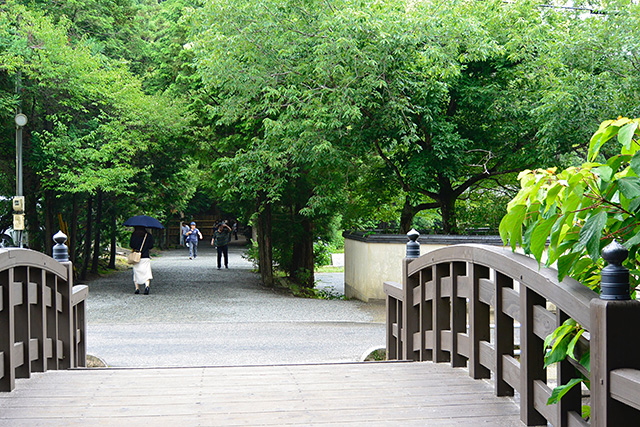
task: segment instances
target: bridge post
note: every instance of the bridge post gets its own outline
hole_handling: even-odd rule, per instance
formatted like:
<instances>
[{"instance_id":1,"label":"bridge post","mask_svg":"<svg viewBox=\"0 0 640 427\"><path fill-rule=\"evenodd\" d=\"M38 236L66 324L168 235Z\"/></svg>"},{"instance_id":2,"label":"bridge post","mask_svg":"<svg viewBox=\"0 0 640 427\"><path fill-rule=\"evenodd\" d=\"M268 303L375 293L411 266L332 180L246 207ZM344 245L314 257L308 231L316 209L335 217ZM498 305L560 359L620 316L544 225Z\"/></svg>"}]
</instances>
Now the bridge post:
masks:
<instances>
[{"instance_id":1,"label":"bridge post","mask_svg":"<svg viewBox=\"0 0 640 427\"><path fill-rule=\"evenodd\" d=\"M52 257L56 260L60 262L69 262L69 257L68 248L65 244L67 237L62 231L58 231L53 237L53 241L57 243L53 246Z\"/></svg>"},{"instance_id":2,"label":"bridge post","mask_svg":"<svg viewBox=\"0 0 640 427\"><path fill-rule=\"evenodd\" d=\"M15 290L9 278L9 270L0 272L0 303L0 392L12 391L15 386L14 355L13 351L15 340L15 333L13 295Z\"/></svg>"},{"instance_id":3,"label":"bridge post","mask_svg":"<svg viewBox=\"0 0 640 427\"><path fill-rule=\"evenodd\" d=\"M403 283L403 298L402 329L400 333L402 344L402 359L407 360L419 360L419 356L421 352L414 352L414 334L419 331L419 313L413 303L413 289L420 284L417 277L408 277L408 267L409 263L420 256L420 245L417 241L420 235L414 228L407 235L410 240L407 244L406 253L406 257L403 261L402 271ZM419 337L421 347L423 337Z\"/></svg>"},{"instance_id":4,"label":"bridge post","mask_svg":"<svg viewBox=\"0 0 640 427\"><path fill-rule=\"evenodd\" d=\"M73 268L68 256L68 249L65 244L67 237L61 230L52 237L56 243L52 250L53 257L67 268L67 282L59 286L58 290L62 296L61 316L59 316L58 324L59 330L59 338L62 344L62 357L58 353L59 365L59 369L68 369L74 367L75 363L75 350L76 346L75 339L75 333L73 325L73 306L72 302L73 290Z\"/></svg>"},{"instance_id":5,"label":"bridge post","mask_svg":"<svg viewBox=\"0 0 640 427\"><path fill-rule=\"evenodd\" d=\"M601 293L600 298L592 299L590 305L591 333L591 354L592 426L640 425L640 411L613 398L611 392L611 371L621 368L640 369L640 341L629 335L629 331L634 329L640 320L640 301L631 300L629 293L629 272L622 264L629 254L626 248L615 241L603 249L602 256L609 264L602 270Z\"/></svg>"}]
</instances>

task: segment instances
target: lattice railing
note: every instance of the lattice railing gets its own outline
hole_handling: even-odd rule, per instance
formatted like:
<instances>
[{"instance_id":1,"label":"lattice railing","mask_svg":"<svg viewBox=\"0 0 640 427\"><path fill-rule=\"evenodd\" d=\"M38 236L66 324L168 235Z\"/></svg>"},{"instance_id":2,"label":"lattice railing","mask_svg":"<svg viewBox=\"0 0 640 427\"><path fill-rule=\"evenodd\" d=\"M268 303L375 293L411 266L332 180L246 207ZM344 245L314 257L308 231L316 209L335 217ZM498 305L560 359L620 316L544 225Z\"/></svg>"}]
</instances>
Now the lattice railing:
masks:
<instances>
[{"instance_id":1,"label":"lattice railing","mask_svg":"<svg viewBox=\"0 0 640 427\"><path fill-rule=\"evenodd\" d=\"M472 378L493 378L497 396L520 395L521 420L528 425L580 426L590 424L581 417L581 389L575 386L558 404L546 405L553 387L543 366L544 338L568 318L573 318L588 331L580 342L579 351L591 350L591 425L640 425L640 344L634 332L640 318L640 301L604 301L594 292L569 277L559 283L556 270L540 268L534 259L500 248L478 245L458 245L440 249L414 259L406 258L403 265L403 284L384 283L387 300L387 350L389 359L448 362L454 367L467 367ZM564 383L576 376L576 369L588 377L590 373L580 365L567 360L557 365L557 381Z\"/></svg>"},{"instance_id":2,"label":"lattice railing","mask_svg":"<svg viewBox=\"0 0 640 427\"><path fill-rule=\"evenodd\" d=\"M15 378L29 378L32 372L44 372L48 370L66 369L85 365L86 358L85 335L86 324L85 315L85 302L88 292L87 285L73 286L73 275L71 262L59 262L41 253L26 249L0 249L0 391L10 391L15 388Z\"/></svg>"}]
</instances>

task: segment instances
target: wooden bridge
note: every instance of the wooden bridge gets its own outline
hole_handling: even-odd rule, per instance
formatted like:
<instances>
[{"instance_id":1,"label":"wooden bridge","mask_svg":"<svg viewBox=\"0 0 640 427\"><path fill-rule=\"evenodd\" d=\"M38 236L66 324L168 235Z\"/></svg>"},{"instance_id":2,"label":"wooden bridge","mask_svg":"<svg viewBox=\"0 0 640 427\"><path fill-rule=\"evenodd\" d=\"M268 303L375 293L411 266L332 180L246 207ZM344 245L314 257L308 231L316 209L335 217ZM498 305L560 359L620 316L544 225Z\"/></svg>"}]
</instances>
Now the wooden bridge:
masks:
<instances>
[{"instance_id":1,"label":"wooden bridge","mask_svg":"<svg viewBox=\"0 0 640 427\"><path fill-rule=\"evenodd\" d=\"M234 426L239 425L356 425L451 426L455 425L520 426L518 407L508 399L496 397L487 383L470 379L464 370L457 370L431 363L375 363L348 364L151 369L90 369L49 372L18 383L14 392L0 394L0 425L23 426L43 425L52 426L85 425L182 425Z\"/></svg>"},{"instance_id":2,"label":"wooden bridge","mask_svg":"<svg viewBox=\"0 0 640 427\"><path fill-rule=\"evenodd\" d=\"M73 287L69 265L28 250L0 250L0 388L0 425L170 425L315 425L479 425L630 426L640 425L640 341L631 335L640 318L639 301L605 301L570 278L558 284L555 271L539 269L534 260L498 248L462 245L434 251L417 259L404 259L404 284L384 284L388 295L387 352L397 362L309 365L139 369L84 369L84 300L86 288ZM545 405L552 386L542 363L544 337L569 316L577 320L588 332L580 345L581 351L591 350L591 372L581 371L591 378L591 421L580 418L581 392L576 387L558 405ZM561 382L573 376L579 367L563 361L557 370Z\"/></svg>"}]
</instances>

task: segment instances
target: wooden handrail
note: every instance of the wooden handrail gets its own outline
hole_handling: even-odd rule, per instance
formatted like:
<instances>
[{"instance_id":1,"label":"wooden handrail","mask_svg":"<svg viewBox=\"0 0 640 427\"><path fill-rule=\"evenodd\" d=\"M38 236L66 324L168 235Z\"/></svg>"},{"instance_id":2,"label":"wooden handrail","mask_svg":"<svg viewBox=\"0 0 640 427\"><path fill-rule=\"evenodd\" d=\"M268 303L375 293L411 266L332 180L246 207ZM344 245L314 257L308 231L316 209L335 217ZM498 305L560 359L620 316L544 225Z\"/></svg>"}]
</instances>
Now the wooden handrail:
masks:
<instances>
[{"instance_id":1,"label":"wooden handrail","mask_svg":"<svg viewBox=\"0 0 640 427\"><path fill-rule=\"evenodd\" d=\"M598 298L598 294L570 277L565 277L561 283L557 279L557 271L549 268L540 268L536 260L527 256L513 252L509 249L485 245L467 244L446 247L427 254L410 263L408 273L411 276L433 264L460 261L486 266L500 272L513 279L518 281L553 303L588 330L590 329L589 308L590 299Z\"/></svg>"},{"instance_id":2,"label":"wooden handrail","mask_svg":"<svg viewBox=\"0 0 640 427\"><path fill-rule=\"evenodd\" d=\"M89 290L85 285L73 286L73 270L70 262L59 262L44 254L26 249L0 249L0 391L10 391L14 389L16 378L30 378L32 372L44 372L48 370L65 369L86 365L85 336L86 331L85 302Z\"/></svg>"},{"instance_id":3,"label":"wooden handrail","mask_svg":"<svg viewBox=\"0 0 640 427\"><path fill-rule=\"evenodd\" d=\"M558 404L546 405L552 387L547 382L547 373L543 366L544 338L567 319L572 318L588 331L578 345L579 353L591 349L592 419L591 425L604 426L631 420L640 425L640 365L635 359L640 352L640 344L633 343L624 332L640 318L640 301L602 301L596 293L571 278L558 282L556 270L540 267L535 259L493 246L466 244L451 246L436 250L414 259L408 258L403 261L403 287L389 283L384 284L387 301L387 350L389 359L448 362L455 367L467 367L472 378L493 378L497 396L508 396L520 392L521 420L528 425L590 425L581 418L581 391L575 386ZM565 360L557 365L558 382L565 383L576 374L575 361ZM583 374L590 374L584 368L579 367Z\"/></svg>"},{"instance_id":4,"label":"wooden handrail","mask_svg":"<svg viewBox=\"0 0 640 427\"><path fill-rule=\"evenodd\" d=\"M640 370L634 369L617 369L610 372L611 390L612 397L619 401L631 406L637 410L640 410L640 393L637 391L640 390Z\"/></svg>"}]
</instances>

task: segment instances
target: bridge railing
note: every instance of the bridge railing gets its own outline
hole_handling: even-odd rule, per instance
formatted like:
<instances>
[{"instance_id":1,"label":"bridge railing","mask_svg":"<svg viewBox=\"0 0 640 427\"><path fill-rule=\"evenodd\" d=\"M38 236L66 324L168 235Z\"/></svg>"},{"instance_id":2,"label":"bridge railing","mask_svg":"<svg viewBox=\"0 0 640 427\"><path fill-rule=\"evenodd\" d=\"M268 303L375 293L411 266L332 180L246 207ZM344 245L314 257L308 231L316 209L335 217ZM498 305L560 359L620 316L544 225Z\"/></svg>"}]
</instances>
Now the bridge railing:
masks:
<instances>
[{"instance_id":1,"label":"bridge railing","mask_svg":"<svg viewBox=\"0 0 640 427\"><path fill-rule=\"evenodd\" d=\"M85 366L86 358L85 333L86 329L85 310L85 301L88 294L88 287L83 285L73 286L73 271L71 262L59 262L44 254L26 249L0 249L0 391L10 391L15 389L15 378L30 378L33 372L41 372Z\"/></svg>"},{"instance_id":2,"label":"bridge railing","mask_svg":"<svg viewBox=\"0 0 640 427\"><path fill-rule=\"evenodd\" d=\"M586 426L640 425L640 341L634 332L640 318L640 301L602 300L595 292L569 277L558 283L556 270L539 267L535 260L507 249L478 245L457 245L433 251L419 258L405 258L403 265L403 284L384 283L387 300L387 353L389 359L442 362L448 362L453 367L467 367L470 376L476 379L492 378L497 396L512 396L518 392L522 422L529 425ZM578 353L582 354L590 348L591 373L570 358L557 364L557 382L564 384L579 372L591 380L591 420L585 422L581 416L581 389L576 385L558 404L546 405L554 387L548 380L548 373L544 366L544 339L568 318L573 318L588 331L579 342Z\"/></svg>"}]
</instances>

